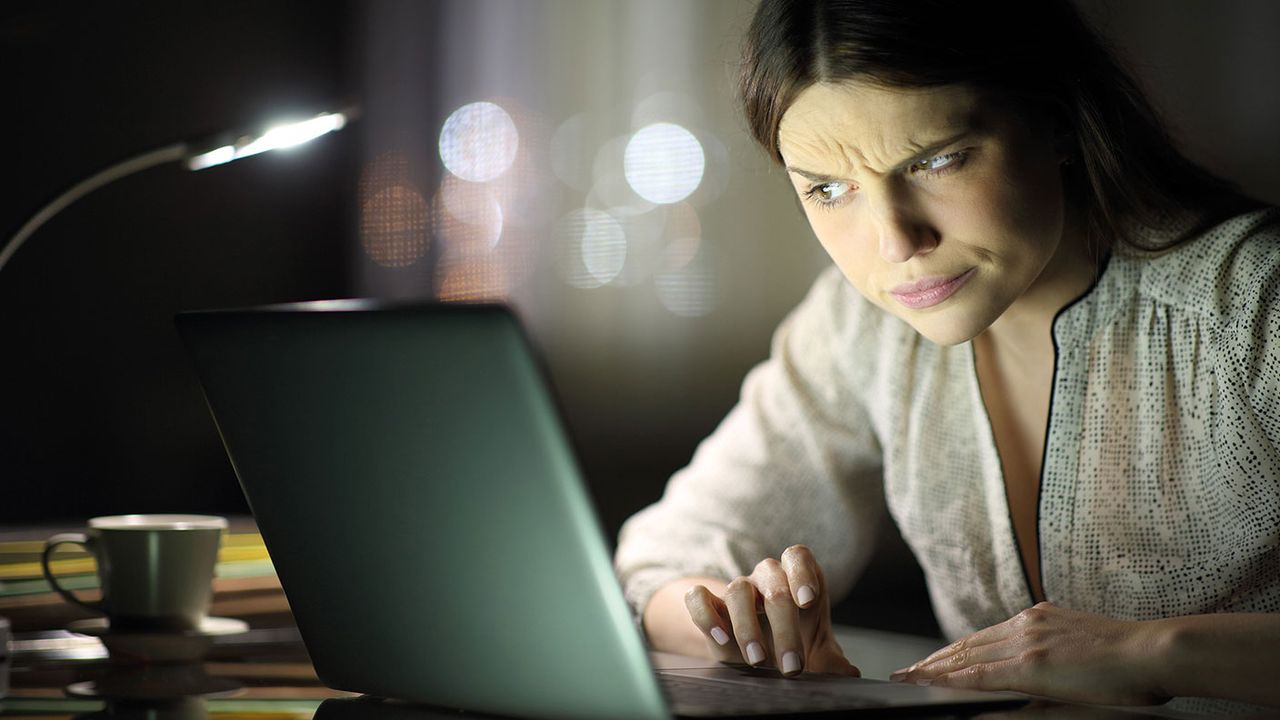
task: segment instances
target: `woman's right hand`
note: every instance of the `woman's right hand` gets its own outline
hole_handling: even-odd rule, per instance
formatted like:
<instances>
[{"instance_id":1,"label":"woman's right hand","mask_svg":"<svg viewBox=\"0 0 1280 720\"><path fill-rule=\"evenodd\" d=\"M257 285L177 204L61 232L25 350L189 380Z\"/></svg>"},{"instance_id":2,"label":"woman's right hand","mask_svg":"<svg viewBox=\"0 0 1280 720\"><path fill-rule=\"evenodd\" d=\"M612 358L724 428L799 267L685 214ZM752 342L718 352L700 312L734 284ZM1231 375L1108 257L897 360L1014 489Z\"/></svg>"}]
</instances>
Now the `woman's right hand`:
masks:
<instances>
[{"instance_id":1,"label":"woman's right hand","mask_svg":"<svg viewBox=\"0 0 1280 720\"><path fill-rule=\"evenodd\" d=\"M805 545L794 545L784 551L780 559L768 558L758 563L750 575L736 578L729 583L721 598L703 585L694 585L684 595L685 605L694 623L703 633L713 657L723 662L778 668L787 676L804 671L859 676L861 672L846 659L832 632L830 602L821 568Z\"/></svg>"}]
</instances>

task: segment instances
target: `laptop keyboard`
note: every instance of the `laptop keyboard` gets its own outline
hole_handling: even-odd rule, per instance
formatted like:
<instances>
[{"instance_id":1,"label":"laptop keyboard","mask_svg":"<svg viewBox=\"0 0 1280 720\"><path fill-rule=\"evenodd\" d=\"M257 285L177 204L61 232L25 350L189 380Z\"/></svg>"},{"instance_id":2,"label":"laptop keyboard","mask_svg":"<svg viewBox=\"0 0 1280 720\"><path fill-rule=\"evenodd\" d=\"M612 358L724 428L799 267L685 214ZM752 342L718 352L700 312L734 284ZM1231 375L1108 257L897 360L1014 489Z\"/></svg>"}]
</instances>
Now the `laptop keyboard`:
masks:
<instances>
[{"instance_id":1,"label":"laptop keyboard","mask_svg":"<svg viewBox=\"0 0 1280 720\"><path fill-rule=\"evenodd\" d=\"M778 685L733 682L658 673L659 681L677 715L708 716L749 715L833 711L885 706L883 702L850 695L847 687L840 691L833 687L826 687L821 683L800 683L779 679Z\"/></svg>"}]
</instances>

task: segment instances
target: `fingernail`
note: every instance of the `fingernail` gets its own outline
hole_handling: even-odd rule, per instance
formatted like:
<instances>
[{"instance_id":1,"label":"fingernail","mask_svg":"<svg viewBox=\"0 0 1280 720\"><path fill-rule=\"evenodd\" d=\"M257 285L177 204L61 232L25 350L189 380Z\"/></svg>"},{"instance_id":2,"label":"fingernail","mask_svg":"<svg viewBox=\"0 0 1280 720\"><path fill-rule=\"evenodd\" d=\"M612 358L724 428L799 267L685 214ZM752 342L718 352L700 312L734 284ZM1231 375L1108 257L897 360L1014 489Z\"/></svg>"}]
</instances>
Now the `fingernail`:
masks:
<instances>
[{"instance_id":1,"label":"fingernail","mask_svg":"<svg viewBox=\"0 0 1280 720\"><path fill-rule=\"evenodd\" d=\"M800 587L797 592L797 598L801 606L808 605L816 597L813 589L807 585Z\"/></svg>"},{"instance_id":2,"label":"fingernail","mask_svg":"<svg viewBox=\"0 0 1280 720\"><path fill-rule=\"evenodd\" d=\"M906 667L908 668L903 668L893 671L890 675L905 675L911 671L912 667Z\"/></svg>"},{"instance_id":3,"label":"fingernail","mask_svg":"<svg viewBox=\"0 0 1280 720\"><path fill-rule=\"evenodd\" d=\"M906 678L906 672L900 670L894 672L890 674L889 679L890 681L899 682Z\"/></svg>"},{"instance_id":4,"label":"fingernail","mask_svg":"<svg viewBox=\"0 0 1280 720\"><path fill-rule=\"evenodd\" d=\"M747 658L749 663L753 665L761 663L765 658L762 647L759 642L753 641L747 645Z\"/></svg>"},{"instance_id":5,"label":"fingernail","mask_svg":"<svg viewBox=\"0 0 1280 720\"><path fill-rule=\"evenodd\" d=\"M725 631L718 627L713 627L710 632L710 633L713 638L719 645L724 646L729 642L729 638Z\"/></svg>"},{"instance_id":6,"label":"fingernail","mask_svg":"<svg viewBox=\"0 0 1280 720\"><path fill-rule=\"evenodd\" d=\"M783 671L784 674L791 674L799 672L801 668L798 654L795 651L785 652L782 659Z\"/></svg>"}]
</instances>

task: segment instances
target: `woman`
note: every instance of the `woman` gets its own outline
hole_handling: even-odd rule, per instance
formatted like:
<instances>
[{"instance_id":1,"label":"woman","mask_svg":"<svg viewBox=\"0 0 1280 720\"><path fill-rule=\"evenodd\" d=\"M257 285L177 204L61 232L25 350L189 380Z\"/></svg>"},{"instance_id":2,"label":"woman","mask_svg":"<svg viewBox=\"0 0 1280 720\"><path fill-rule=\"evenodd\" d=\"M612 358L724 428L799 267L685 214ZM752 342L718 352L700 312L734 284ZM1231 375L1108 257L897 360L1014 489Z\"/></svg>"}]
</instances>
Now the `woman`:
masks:
<instances>
[{"instance_id":1,"label":"woman","mask_svg":"<svg viewBox=\"0 0 1280 720\"><path fill-rule=\"evenodd\" d=\"M1178 154L1147 102L1066 0L992 3L764 0L748 32L739 89L754 136L784 169L819 240L835 263L776 332L771 357L746 378L739 404L670 483L663 499L624 525L615 562L627 592L655 648L780 669L857 674L830 634L830 603L848 590L869 553L869 532L886 506L925 571L933 606L951 645L892 676L905 682L1026 692L1088 702L1151 704L1177 695L1211 696L1280 705L1273 669L1280 666L1280 215L1244 198Z\"/></svg>"}]
</instances>

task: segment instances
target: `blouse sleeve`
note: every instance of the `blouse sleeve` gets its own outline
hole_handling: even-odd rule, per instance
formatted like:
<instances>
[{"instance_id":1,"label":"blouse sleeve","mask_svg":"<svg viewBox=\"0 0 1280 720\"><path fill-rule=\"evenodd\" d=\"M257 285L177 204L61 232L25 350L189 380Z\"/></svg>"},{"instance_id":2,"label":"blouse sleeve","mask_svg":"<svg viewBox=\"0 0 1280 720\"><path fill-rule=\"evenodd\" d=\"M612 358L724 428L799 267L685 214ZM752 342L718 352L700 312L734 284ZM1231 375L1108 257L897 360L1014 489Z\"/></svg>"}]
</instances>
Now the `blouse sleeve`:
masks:
<instances>
[{"instance_id":1,"label":"blouse sleeve","mask_svg":"<svg viewBox=\"0 0 1280 720\"><path fill-rule=\"evenodd\" d=\"M1280 478L1280 212L1271 212L1266 217L1270 220L1239 248L1230 266L1230 281L1224 284L1231 309L1219 341L1219 360L1225 391L1237 398L1244 412L1235 413L1238 426L1229 442L1242 444L1244 452L1235 453L1242 463L1255 463L1253 468L1243 467L1244 476Z\"/></svg>"},{"instance_id":2,"label":"blouse sleeve","mask_svg":"<svg viewBox=\"0 0 1280 720\"><path fill-rule=\"evenodd\" d=\"M817 279L804 301L784 320L773 336L770 357L746 375L739 401L711 436L699 445L690 464L672 476L661 499L629 519L621 529L615 563L628 602L639 617L655 590L681 577L700 575L727 579L749 573L756 563L800 542L809 546L822 566L832 598L843 597L866 562L876 527L884 515L880 447L858 391L872 371L856 359L875 357L867 339L878 310L866 303L833 267Z\"/></svg>"}]
</instances>

